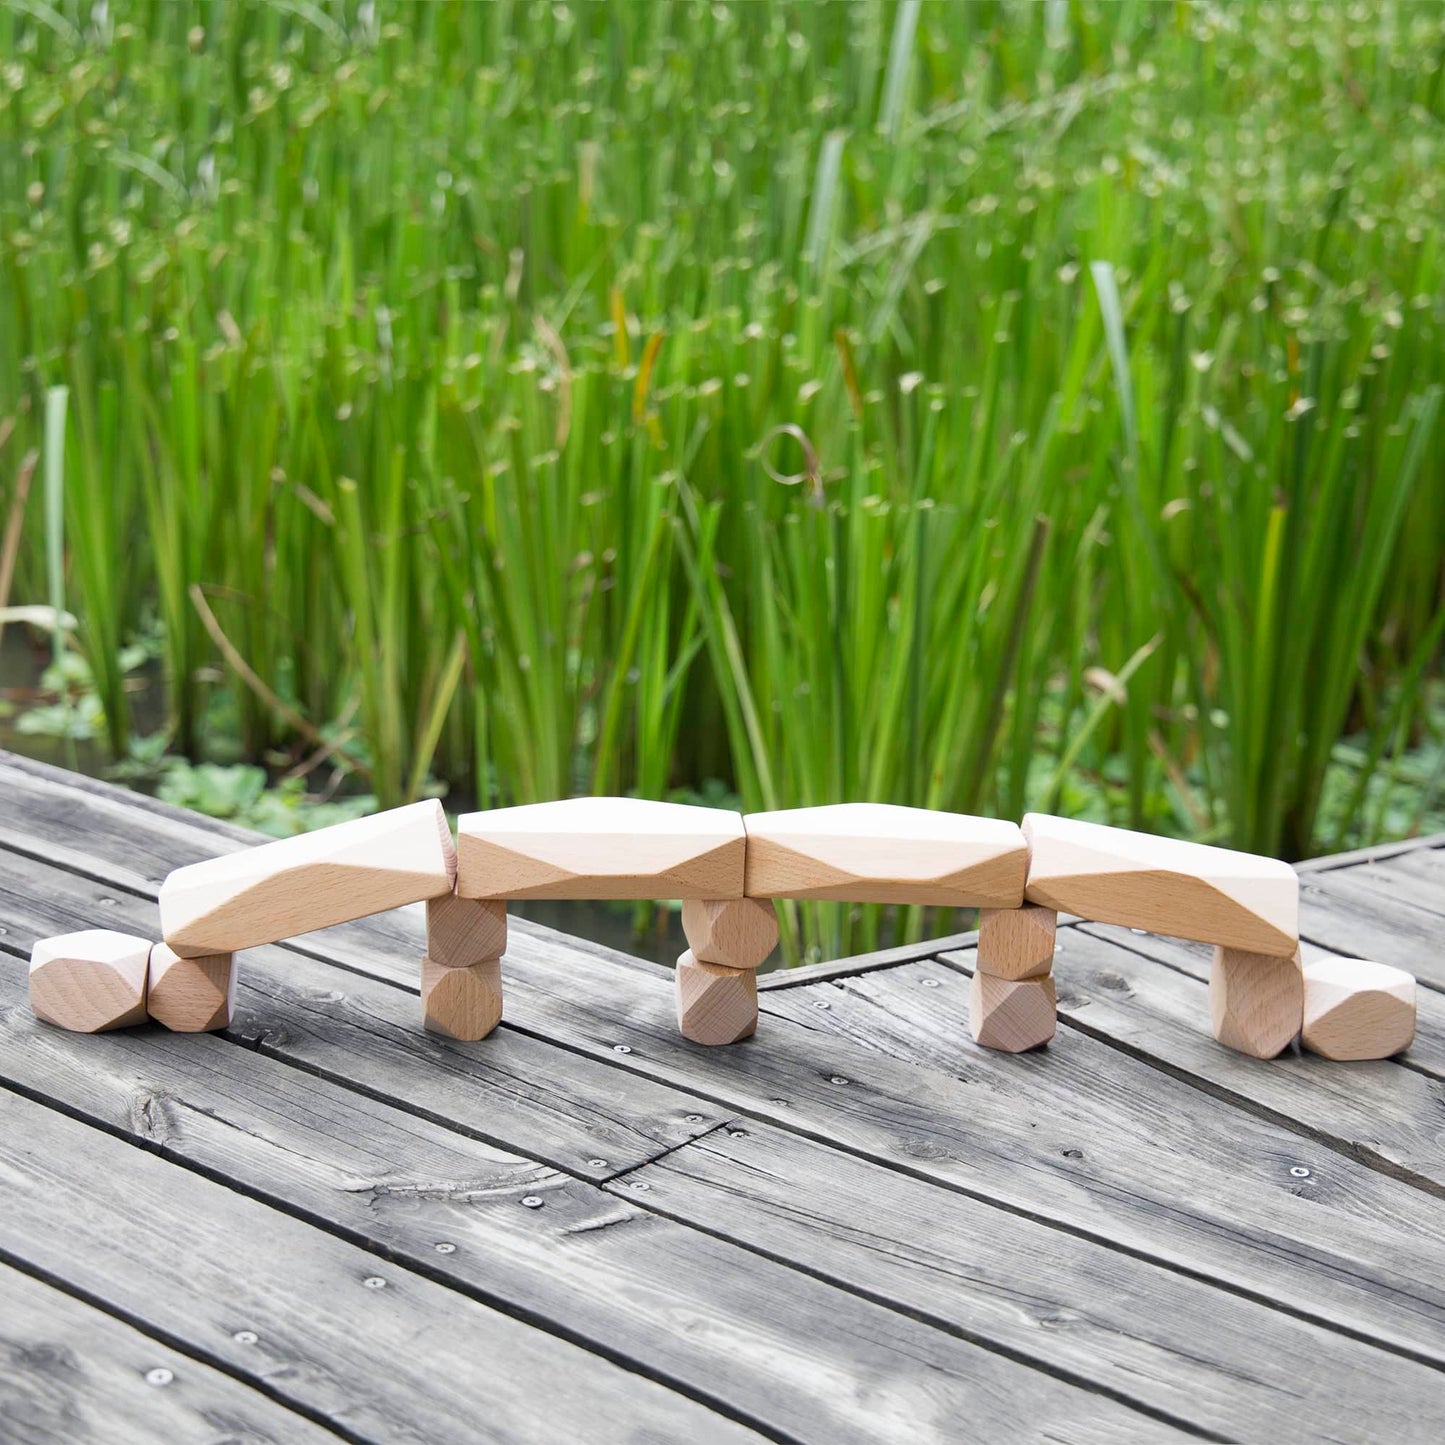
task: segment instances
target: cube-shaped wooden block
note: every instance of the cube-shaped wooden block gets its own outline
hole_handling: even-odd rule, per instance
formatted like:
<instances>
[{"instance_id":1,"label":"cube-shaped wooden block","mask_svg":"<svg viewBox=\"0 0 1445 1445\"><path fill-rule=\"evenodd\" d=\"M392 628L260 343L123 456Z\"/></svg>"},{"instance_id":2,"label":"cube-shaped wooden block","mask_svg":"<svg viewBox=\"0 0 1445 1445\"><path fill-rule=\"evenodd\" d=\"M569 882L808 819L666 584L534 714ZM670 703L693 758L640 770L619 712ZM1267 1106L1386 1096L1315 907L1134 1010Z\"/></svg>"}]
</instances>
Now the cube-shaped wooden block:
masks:
<instances>
[{"instance_id":1,"label":"cube-shaped wooden block","mask_svg":"<svg viewBox=\"0 0 1445 1445\"><path fill-rule=\"evenodd\" d=\"M499 958L505 953L507 937L507 911L505 901L464 898L448 893L429 900L426 905L427 955L433 962L446 967L465 967Z\"/></svg>"},{"instance_id":2,"label":"cube-shaped wooden block","mask_svg":"<svg viewBox=\"0 0 1445 1445\"><path fill-rule=\"evenodd\" d=\"M32 950L29 971L29 1000L36 1017L70 1031L94 1033L145 1022L148 964L151 940L108 930L86 930L37 941Z\"/></svg>"},{"instance_id":3,"label":"cube-shaped wooden block","mask_svg":"<svg viewBox=\"0 0 1445 1445\"><path fill-rule=\"evenodd\" d=\"M205 1032L227 1027L233 1015L236 977L233 954L227 953L183 959L163 942L152 946L149 963L148 1010L151 1019L176 1032Z\"/></svg>"},{"instance_id":4,"label":"cube-shaped wooden block","mask_svg":"<svg viewBox=\"0 0 1445 1445\"><path fill-rule=\"evenodd\" d=\"M679 1027L684 1037L701 1044L720 1045L734 1043L751 1036L755 1032L758 1020L756 973L753 969L733 969L698 961L688 950L679 957L676 973L676 996Z\"/></svg>"},{"instance_id":5,"label":"cube-shaped wooden block","mask_svg":"<svg viewBox=\"0 0 1445 1445\"><path fill-rule=\"evenodd\" d=\"M491 1033L503 1017L503 998L501 960L490 960L469 966L448 968L425 956L422 961L421 996L425 1029L462 1041L478 1041Z\"/></svg>"},{"instance_id":6,"label":"cube-shaped wooden block","mask_svg":"<svg viewBox=\"0 0 1445 1445\"><path fill-rule=\"evenodd\" d=\"M1274 1058L1288 1047L1300 1031L1303 1019L1304 989L1302 966L1298 950L1288 957L1261 954L1235 949L1216 947L1210 976L1210 998L1213 1033L1217 1041L1234 1050L1260 1058Z\"/></svg>"},{"instance_id":7,"label":"cube-shaped wooden block","mask_svg":"<svg viewBox=\"0 0 1445 1445\"><path fill-rule=\"evenodd\" d=\"M984 1047L1005 1052L1022 1052L1047 1044L1056 1033L1057 999L1055 984L1051 975L1037 978L1011 980L975 971L970 992L970 1025L974 1040Z\"/></svg>"},{"instance_id":8,"label":"cube-shaped wooden block","mask_svg":"<svg viewBox=\"0 0 1445 1445\"><path fill-rule=\"evenodd\" d=\"M1416 1021L1416 980L1404 970L1365 960L1332 957L1315 960L1304 966L1303 1045L1309 1050L1334 1060L1386 1059L1408 1048L1414 1037Z\"/></svg>"},{"instance_id":9,"label":"cube-shaped wooden block","mask_svg":"<svg viewBox=\"0 0 1445 1445\"><path fill-rule=\"evenodd\" d=\"M981 912L976 964L978 971L1002 978L1016 980L1041 976L1051 972L1055 950L1057 919L1057 911L1040 905L1026 903L1017 909L986 909Z\"/></svg>"},{"instance_id":10,"label":"cube-shaped wooden block","mask_svg":"<svg viewBox=\"0 0 1445 1445\"><path fill-rule=\"evenodd\" d=\"M779 932L775 908L769 900L740 898L720 900L685 900L682 906L682 924L691 953L699 961L737 969L758 968L777 946Z\"/></svg>"}]
</instances>

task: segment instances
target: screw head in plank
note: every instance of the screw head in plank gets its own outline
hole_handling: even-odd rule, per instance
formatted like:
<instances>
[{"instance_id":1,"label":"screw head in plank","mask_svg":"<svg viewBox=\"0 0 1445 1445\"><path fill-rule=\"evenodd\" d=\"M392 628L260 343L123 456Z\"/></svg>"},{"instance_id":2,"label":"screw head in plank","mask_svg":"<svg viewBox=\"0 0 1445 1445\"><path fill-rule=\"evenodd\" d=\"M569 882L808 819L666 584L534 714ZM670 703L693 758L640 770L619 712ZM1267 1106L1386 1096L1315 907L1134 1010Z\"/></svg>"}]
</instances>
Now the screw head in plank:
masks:
<instances>
[{"instance_id":1,"label":"screw head in plank","mask_svg":"<svg viewBox=\"0 0 1445 1445\"><path fill-rule=\"evenodd\" d=\"M151 1019L176 1032L205 1032L227 1027L233 1017L236 977L233 954L228 953L182 958L163 942L154 945L149 955L148 1009Z\"/></svg>"},{"instance_id":2,"label":"screw head in plank","mask_svg":"<svg viewBox=\"0 0 1445 1445\"><path fill-rule=\"evenodd\" d=\"M1331 957L1312 961L1303 968L1304 993L1302 1043L1306 1049L1330 1059L1346 1061L1386 1059L1408 1048L1414 1037L1416 1022L1416 979L1404 970L1365 960Z\"/></svg>"},{"instance_id":3,"label":"screw head in plank","mask_svg":"<svg viewBox=\"0 0 1445 1445\"><path fill-rule=\"evenodd\" d=\"M28 980L31 1009L39 1019L68 1030L88 1034L145 1023L148 962L152 945L149 939L108 930L86 930L37 941L32 948Z\"/></svg>"},{"instance_id":4,"label":"screw head in plank","mask_svg":"<svg viewBox=\"0 0 1445 1445\"><path fill-rule=\"evenodd\" d=\"M1216 946L1210 975L1210 1000L1213 1035L1218 1042L1235 1051L1265 1059L1277 1057L1298 1036L1303 1022L1304 982L1299 950L1287 958Z\"/></svg>"}]
</instances>

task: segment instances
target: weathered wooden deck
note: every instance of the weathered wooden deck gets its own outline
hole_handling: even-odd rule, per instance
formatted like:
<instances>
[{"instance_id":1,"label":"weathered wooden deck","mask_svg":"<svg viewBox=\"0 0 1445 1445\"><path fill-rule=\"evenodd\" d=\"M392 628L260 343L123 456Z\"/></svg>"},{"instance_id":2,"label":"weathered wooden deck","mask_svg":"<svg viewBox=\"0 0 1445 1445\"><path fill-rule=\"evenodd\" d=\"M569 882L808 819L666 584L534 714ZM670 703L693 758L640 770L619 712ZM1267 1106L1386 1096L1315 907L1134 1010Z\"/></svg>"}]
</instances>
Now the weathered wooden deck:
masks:
<instances>
[{"instance_id":1,"label":"weathered wooden deck","mask_svg":"<svg viewBox=\"0 0 1445 1445\"><path fill-rule=\"evenodd\" d=\"M156 934L156 885L170 867L211 855L243 835L90 781L0 756L0 1112L0 1439L7 1441L713 1441L879 1441L1205 1439L1443 1440L1445 1421L1445 839L1310 865L1303 895L1304 934L1317 945L1409 967L1422 982L1419 1040L1402 1061L1347 1066L1299 1056L1265 1064L1226 1053L1209 1039L1203 950L1093 924L1061 930L1059 1037L1043 1055L991 1055L967 1038L970 938L958 938L768 979L757 1038L710 1052L677 1037L668 973L528 923L514 923L504 1026L482 1044L456 1044L421 1032L416 995L422 923L401 913L245 955L237 1023L226 1036L68 1035L35 1022L26 1006L26 958L35 937L95 925Z\"/></svg>"}]
</instances>

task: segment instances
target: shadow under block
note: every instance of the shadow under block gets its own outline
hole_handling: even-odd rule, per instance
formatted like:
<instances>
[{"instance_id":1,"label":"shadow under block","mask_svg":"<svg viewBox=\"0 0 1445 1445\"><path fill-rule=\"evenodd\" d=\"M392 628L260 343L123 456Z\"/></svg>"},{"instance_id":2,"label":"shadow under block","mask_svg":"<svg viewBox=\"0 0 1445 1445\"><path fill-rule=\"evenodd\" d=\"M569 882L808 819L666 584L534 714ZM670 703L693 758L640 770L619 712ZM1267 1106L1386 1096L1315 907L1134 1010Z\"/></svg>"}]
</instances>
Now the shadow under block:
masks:
<instances>
[{"instance_id":1,"label":"shadow under block","mask_svg":"<svg viewBox=\"0 0 1445 1445\"><path fill-rule=\"evenodd\" d=\"M1369 961L1334 957L1313 961L1304 967L1304 1000L1302 1042L1304 1047L1329 1059L1350 1061L1388 1058L1408 1048L1414 1037L1416 1020L1416 979L1401 969Z\"/></svg>"},{"instance_id":2,"label":"shadow under block","mask_svg":"<svg viewBox=\"0 0 1445 1445\"><path fill-rule=\"evenodd\" d=\"M776 912L770 900L738 898L722 900L685 900L681 912L682 926L692 955L699 961L737 969L755 969L763 963L777 945L779 934Z\"/></svg>"},{"instance_id":3,"label":"shadow under block","mask_svg":"<svg viewBox=\"0 0 1445 1445\"><path fill-rule=\"evenodd\" d=\"M427 954L436 964L448 967L464 967L499 958L505 953L507 937L507 913L505 901L468 899L450 893L428 900L426 906Z\"/></svg>"},{"instance_id":4,"label":"shadow under block","mask_svg":"<svg viewBox=\"0 0 1445 1445\"><path fill-rule=\"evenodd\" d=\"M656 899L734 898L742 896L745 840L740 815L722 810L638 799L601 797L570 799L466 814L460 819L458 893L465 898L504 899L521 898L647 900Z\"/></svg>"},{"instance_id":5,"label":"shadow under block","mask_svg":"<svg viewBox=\"0 0 1445 1445\"><path fill-rule=\"evenodd\" d=\"M740 1041L754 1035L758 1020L756 973L754 969L734 969L698 961L689 950L679 957L676 970L676 997L679 1028L685 1038L704 1045L724 1045Z\"/></svg>"},{"instance_id":6,"label":"shadow under block","mask_svg":"<svg viewBox=\"0 0 1445 1445\"><path fill-rule=\"evenodd\" d=\"M1276 956L1291 956L1298 943L1298 877L1288 864L1261 856L1040 814L1027 814L1022 823L1029 847L1027 899L1090 920L1127 926L1195 941Z\"/></svg>"},{"instance_id":7,"label":"shadow under block","mask_svg":"<svg viewBox=\"0 0 1445 1445\"><path fill-rule=\"evenodd\" d=\"M441 803L429 800L179 868L167 877L158 895L165 942L182 957L224 953L275 942L453 891L457 858Z\"/></svg>"},{"instance_id":8,"label":"shadow under block","mask_svg":"<svg viewBox=\"0 0 1445 1445\"><path fill-rule=\"evenodd\" d=\"M1047 1044L1055 1035L1057 1023L1057 995L1052 975L1012 981L975 970L970 989L970 1028L975 1041L983 1047L1004 1052L1022 1052Z\"/></svg>"},{"instance_id":9,"label":"shadow under block","mask_svg":"<svg viewBox=\"0 0 1445 1445\"><path fill-rule=\"evenodd\" d=\"M981 914L975 967L979 971L996 977L1013 980L1039 977L1051 973L1056 943L1057 911L1043 906L1027 903L1016 909L984 909Z\"/></svg>"},{"instance_id":10,"label":"shadow under block","mask_svg":"<svg viewBox=\"0 0 1445 1445\"><path fill-rule=\"evenodd\" d=\"M1304 982L1299 952L1287 957L1255 953L1233 948L1215 947L1209 989L1213 1035L1216 1040L1232 1050L1263 1059L1275 1058L1298 1036L1303 1022Z\"/></svg>"},{"instance_id":11,"label":"shadow under block","mask_svg":"<svg viewBox=\"0 0 1445 1445\"><path fill-rule=\"evenodd\" d=\"M429 1030L461 1041L477 1041L488 1036L502 1019L503 993L501 959L495 959L461 967L445 967L427 956L422 961L421 995L424 1027Z\"/></svg>"},{"instance_id":12,"label":"shadow under block","mask_svg":"<svg viewBox=\"0 0 1445 1445\"><path fill-rule=\"evenodd\" d=\"M946 906L1014 908L1022 902L1026 868L1026 846L1020 828L1011 822L895 805L866 803L833 805L746 815L747 857L745 893L756 898L835 899L861 903L929 904Z\"/></svg>"},{"instance_id":13,"label":"shadow under block","mask_svg":"<svg viewBox=\"0 0 1445 1445\"><path fill-rule=\"evenodd\" d=\"M176 1032L205 1032L228 1027L234 1011L236 973L233 954L225 953L183 959L164 943L157 943L150 952L147 1008L151 1019Z\"/></svg>"},{"instance_id":14,"label":"shadow under block","mask_svg":"<svg viewBox=\"0 0 1445 1445\"><path fill-rule=\"evenodd\" d=\"M149 939L107 930L87 930L36 941L32 949L28 980L31 1009L38 1018L73 1032L94 1033L142 1023L147 1019L147 974L151 943Z\"/></svg>"}]
</instances>

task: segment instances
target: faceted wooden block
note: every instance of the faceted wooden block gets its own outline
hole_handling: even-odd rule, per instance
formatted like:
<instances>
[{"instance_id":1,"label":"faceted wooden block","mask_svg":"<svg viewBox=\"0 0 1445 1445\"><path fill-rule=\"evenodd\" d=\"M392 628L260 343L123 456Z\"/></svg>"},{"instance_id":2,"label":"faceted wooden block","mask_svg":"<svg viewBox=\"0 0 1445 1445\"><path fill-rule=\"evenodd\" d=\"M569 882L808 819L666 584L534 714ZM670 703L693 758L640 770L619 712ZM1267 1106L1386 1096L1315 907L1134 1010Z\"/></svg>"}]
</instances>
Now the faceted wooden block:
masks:
<instances>
[{"instance_id":1,"label":"faceted wooden block","mask_svg":"<svg viewBox=\"0 0 1445 1445\"><path fill-rule=\"evenodd\" d=\"M692 954L698 961L739 969L758 968L777 945L779 933L776 912L769 900L742 898L721 900L685 900L682 907L682 925Z\"/></svg>"},{"instance_id":2,"label":"faceted wooden block","mask_svg":"<svg viewBox=\"0 0 1445 1445\"><path fill-rule=\"evenodd\" d=\"M204 1032L228 1027L233 1014L236 977L233 955L228 953L182 958L163 942L152 946L149 963L148 1012L153 1020L176 1032Z\"/></svg>"},{"instance_id":3,"label":"faceted wooden block","mask_svg":"<svg viewBox=\"0 0 1445 1445\"><path fill-rule=\"evenodd\" d=\"M449 892L427 901L427 954L435 963L447 967L463 967L499 958L505 953L507 936L507 911L505 901L462 898Z\"/></svg>"},{"instance_id":4,"label":"faceted wooden block","mask_svg":"<svg viewBox=\"0 0 1445 1445\"><path fill-rule=\"evenodd\" d=\"M677 1014L680 1031L687 1039L706 1045L722 1045L739 1041L754 1034L758 1020L756 973L753 969L733 969L698 961L688 950L679 957L676 973Z\"/></svg>"},{"instance_id":5,"label":"faceted wooden block","mask_svg":"<svg viewBox=\"0 0 1445 1445\"><path fill-rule=\"evenodd\" d=\"M1210 977L1210 1003L1214 1038L1231 1049L1260 1058L1273 1058L1282 1052L1300 1032L1303 1017L1304 987L1302 967L1298 950L1290 957L1281 957L1216 946Z\"/></svg>"},{"instance_id":6,"label":"faceted wooden block","mask_svg":"<svg viewBox=\"0 0 1445 1445\"><path fill-rule=\"evenodd\" d=\"M649 899L740 898L743 888L744 835L740 815L722 810L638 799L601 797L573 799L465 814L459 821L459 895L470 898Z\"/></svg>"},{"instance_id":7,"label":"faceted wooden block","mask_svg":"<svg viewBox=\"0 0 1445 1445\"><path fill-rule=\"evenodd\" d=\"M1014 980L1036 977L1051 973L1056 941L1057 912L1050 908L1027 903L1016 909L984 909L981 914L976 966L978 971L997 977Z\"/></svg>"},{"instance_id":8,"label":"faceted wooden block","mask_svg":"<svg viewBox=\"0 0 1445 1445\"><path fill-rule=\"evenodd\" d=\"M855 902L1013 908L1022 903L1027 851L1020 828L1011 822L887 804L842 804L746 815L747 847L746 892L749 897L837 899Z\"/></svg>"},{"instance_id":9,"label":"faceted wooden block","mask_svg":"<svg viewBox=\"0 0 1445 1445\"><path fill-rule=\"evenodd\" d=\"M451 892L456 873L456 854L441 803L429 800L177 869L164 880L159 899L164 939L181 957L217 954L273 942Z\"/></svg>"},{"instance_id":10,"label":"faceted wooden block","mask_svg":"<svg viewBox=\"0 0 1445 1445\"><path fill-rule=\"evenodd\" d=\"M464 1041L477 1041L489 1035L501 1020L503 1009L501 959L494 959L468 966L451 968L440 965L429 957L423 957L421 993L424 1026L431 1031Z\"/></svg>"},{"instance_id":11,"label":"faceted wooden block","mask_svg":"<svg viewBox=\"0 0 1445 1445\"><path fill-rule=\"evenodd\" d=\"M1298 942L1298 879L1290 865L1270 858L1041 814L1028 814L1022 826L1030 848L1026 897L1031 901L1097 921L1134 927L1170 936L1277 956L1291 956Z\"/></svg>"},{"instance_id":12,"label":"faceted wooden block","mask_svg":"<svg viewBox=\"0 0 1445 1445\"><path fill-rule=\"evenodd\" d=\"M108 930L86 930L37 941L33 946L29 970L29 999L36 1017L71 1031L93 1033L143 1023L146 1019L147 966L152 943L147 939Z\"/></svg>"},{"instance_id":13,"label":"faceted wooden block","mask_svg":"<svg viewBox=\"0 0 1445 1445\"><path fill-rule=\"evenodd\" d=\"M1056 1031L1057 1014L1056 989L1052 976L1019 980L1011 980L975 971L970 992L970 1024L974 1040L984 1047L1007 1052L1022 1052L1049 1043Z\"/></svg>"},{"instance_id":14,"label":"faceted wooden block","mask_svg":"<svg viewBox=\"0 0 1445 1445\"><path fill-rule=\"evenodd\" d=\"M1416 981L1409 973L1393 967L1363 960L1328 957L1304 966L1303 1045L1315 1053L1337 1060L1385 1059L1406 1049L1413 1040L1416 1020Z\"/></svg>"}]
</instances>

